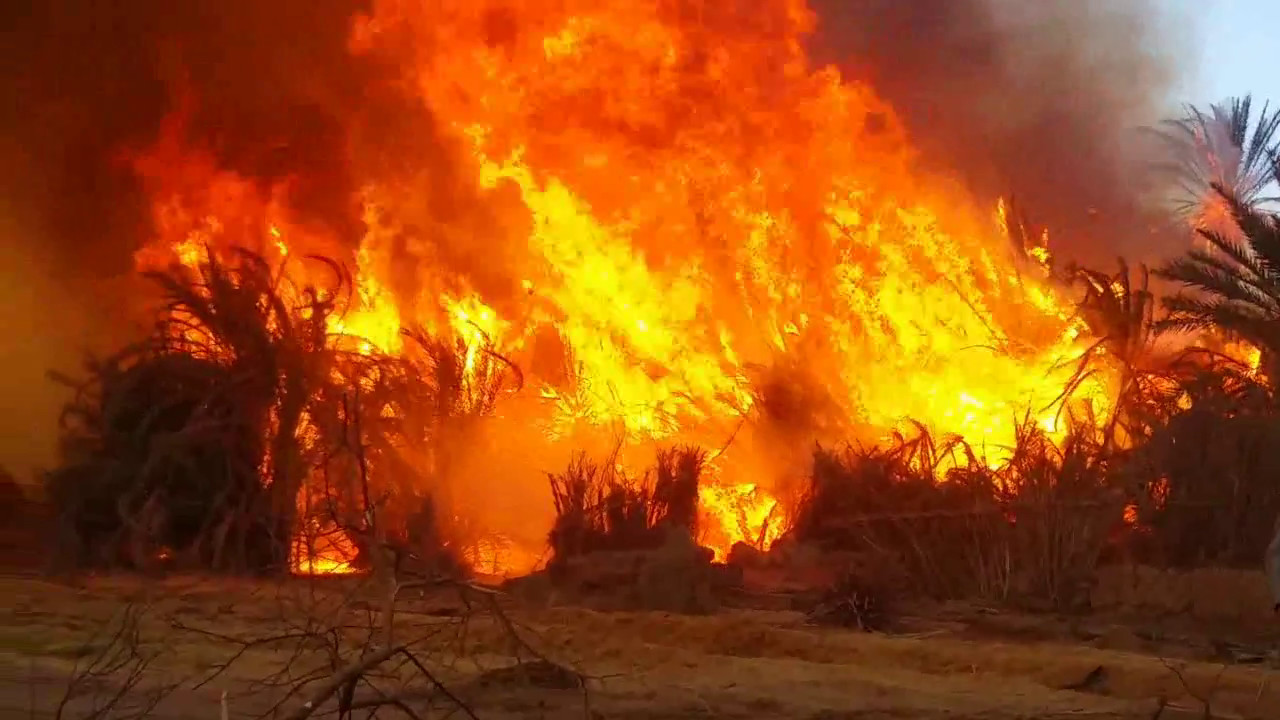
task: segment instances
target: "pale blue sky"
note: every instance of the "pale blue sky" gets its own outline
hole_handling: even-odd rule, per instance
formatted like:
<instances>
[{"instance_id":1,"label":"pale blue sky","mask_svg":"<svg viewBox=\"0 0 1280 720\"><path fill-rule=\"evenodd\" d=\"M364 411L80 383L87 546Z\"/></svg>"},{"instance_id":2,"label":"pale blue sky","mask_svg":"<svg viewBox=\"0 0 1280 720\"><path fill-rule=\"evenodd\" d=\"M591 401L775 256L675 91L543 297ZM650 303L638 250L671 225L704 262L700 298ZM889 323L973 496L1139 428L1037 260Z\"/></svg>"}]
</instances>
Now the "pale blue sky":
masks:
<instances>
[{"instance_id":1,"label":"pale blue sky","mask_svg":"<svg viewBox=\"0 0 1280 720\"><path fill-rule=\"evenodd\" d=\"M1203 104L1230 96L1251 93L1259 100L1269 100L1273 106L1280 102L1280 76L1271 60L1276 57L1273 45L1280 22L1280 0L1165 0L1175 5L1190 22L1198 46L1192 49L1199 54L1197 77L1188 78L1183 92L1188 96L1177 99Z\"/></svg>"}]
</instances>

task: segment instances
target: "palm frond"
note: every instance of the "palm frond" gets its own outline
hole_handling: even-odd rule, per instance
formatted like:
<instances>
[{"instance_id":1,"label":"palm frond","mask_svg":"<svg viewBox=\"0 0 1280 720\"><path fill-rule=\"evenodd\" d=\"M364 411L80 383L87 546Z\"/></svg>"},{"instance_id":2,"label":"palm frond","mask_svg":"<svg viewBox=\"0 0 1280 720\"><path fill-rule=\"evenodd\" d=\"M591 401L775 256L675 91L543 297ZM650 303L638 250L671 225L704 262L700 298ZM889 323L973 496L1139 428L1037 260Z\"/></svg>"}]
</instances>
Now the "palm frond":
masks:
<instances>
[{"instance_id":1,"label":"palm frond","mask_svg":"<svg viewBox=\"0 0 1280 720\"><path fill-rule=\"evenodd\" d=\"M1216 185L1224 186L1231 195L1250 207L1261 207L1280 200L1272 190L1275 179L1274 159L1280 132L1280 111L1264 103L1255 116L1253 99L1248 95L1212 105L1205 109L1187 105L1181 117L1166 121L1153 131L1169 152L1170 160L1156 164L1155 170L1168 178L1177 189L1173 202L1175 211L1189 217L1201 216L1221 198L1211 190Z\"/></svg>"}]
</instances>

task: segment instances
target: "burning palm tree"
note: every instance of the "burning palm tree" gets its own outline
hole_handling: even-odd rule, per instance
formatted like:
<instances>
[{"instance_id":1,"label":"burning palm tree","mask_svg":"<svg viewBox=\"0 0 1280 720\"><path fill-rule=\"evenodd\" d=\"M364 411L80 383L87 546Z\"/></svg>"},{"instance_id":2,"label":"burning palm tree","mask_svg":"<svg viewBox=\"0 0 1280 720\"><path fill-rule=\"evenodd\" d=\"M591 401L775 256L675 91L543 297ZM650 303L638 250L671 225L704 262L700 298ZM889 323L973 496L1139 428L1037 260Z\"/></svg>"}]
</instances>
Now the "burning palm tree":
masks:
<instances>
[{"instance_id":1,"label":"burning palm tree","mask_svg":"<svg viewBox=\"0 0 1280 720\"><path fill-rule=\"evenodd\" d=\"M1229 99L1205 109L1187 106L1181 118L1169 120L1155 133L1170 149L1170 161L1161 165L1161 169L1167 172L1179 190L1174 200L1176 210L1189 219L1193 226L1222 233L1231 232L1232 213L1214 187L1219 186L1247 207L1260 208L1280 199L1275 193L1277 134L1280 130L1280 109L1272 109L1265 103L1255 117L1252 96Z\"/></svg>"},{"instance_id":2,"label":"burning palm tree","mask_svg":"<svg viewBox=\"0 0 1280 720\"><path fill-rule=\"evenodd\" d=\"M1195 248L1156 271L1158 276L1181 284L1186 289L1163 300L1168 315L1156 323L1157 329L1169 331L1220 331L1249 343L1262 353L1260 367L1269 379L1280 377L1278 362L1280 350L1280 218L1258 207L1248 199L1234 196L1229 188L1215 185L1214 190L1231 215L1241 240L1214 229L1202 227L1196 231L1209 242L1209 248Z\"/></svg>"}]
</instances>

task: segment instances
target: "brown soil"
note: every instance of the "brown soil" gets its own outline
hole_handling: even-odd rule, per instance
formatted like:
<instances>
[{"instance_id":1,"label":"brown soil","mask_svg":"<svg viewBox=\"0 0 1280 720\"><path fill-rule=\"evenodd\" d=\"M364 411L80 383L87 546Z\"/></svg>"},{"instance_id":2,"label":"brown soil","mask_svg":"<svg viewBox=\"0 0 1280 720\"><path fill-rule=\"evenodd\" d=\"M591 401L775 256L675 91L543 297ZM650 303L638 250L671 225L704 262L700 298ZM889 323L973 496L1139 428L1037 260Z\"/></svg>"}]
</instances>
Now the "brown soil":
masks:
<instances>
[{"instance_id":1,"label":"brown soil","mask_svg":"<svg viewBox=\"0 0 1280 720\"><path fill-rule=\"evenodd\" d=\"M1212 568L1178 571L1144 567L1117 566L1100 569L1092 595L1093 608L1111 611L1124 611L1136 614L1190 618L1209 623L1268 630L1280 624L1272 610L1273 603L1263 572Z\"/></svg>"},{"instance_id":2,"label":"brown soil","mask_svg":"<svg viewBox=\"0 0 1280 720\"><path fill-rule=\"evenodd\" d=\"M52 510L25 487L0 474L0 572L32 572L43 570L49 562L47 551L53 518Z\"/></svg>"},{"instance_id":3,"label":"brown soil","mask_svg":"<svg viewBox=\"0 0 1280 720\"><path fill-rule=\"evenodd\" d=\"M598 718L708 717L775 718L1152 718L1160 696L1172 704L1162 719L1204 717L1198 696L1212 696L1213 718L1280 718L1280 687L1276 687L1275 635L1224 625L1211 631L1186 614L1144 615L1127 620L1123 611L1084 617L1029 615L965 605L920 608L899 620L895 634L869 634L808 626L799 612L728 609L709 616L683 616L654 612L599 612L567 607L524 607L507 597L507 614L550 663L532 665L530 672L510 672L511 646L497 622L472 619L461 651L452 641L431 652L441 678L482 717L584 717L584 694L556 668L572 668L588 676L585 711ZM24 578L0 579L0 677L34 680L0 687L0 716L55 704L61 690L57 680L92 651L85 641L130 600L149 608L143 635L146 646L165 652L159 680L190 680L228 657L229 648L187 627L247 636L269 635L300 619L298 598L340 591L349 580L271 584L220 580L104 578L72 585ZM226 689L233 719L261 709L262 697L248 695L249 680L260 679L283 660L278 654L250 652L213 683L197 691L181 690L156 712L158 717L217 717L217 697ZM407 603L396 632L407 634L435 623L458 623L454 596L429 594Z\"/></svg>"}]
</instances>

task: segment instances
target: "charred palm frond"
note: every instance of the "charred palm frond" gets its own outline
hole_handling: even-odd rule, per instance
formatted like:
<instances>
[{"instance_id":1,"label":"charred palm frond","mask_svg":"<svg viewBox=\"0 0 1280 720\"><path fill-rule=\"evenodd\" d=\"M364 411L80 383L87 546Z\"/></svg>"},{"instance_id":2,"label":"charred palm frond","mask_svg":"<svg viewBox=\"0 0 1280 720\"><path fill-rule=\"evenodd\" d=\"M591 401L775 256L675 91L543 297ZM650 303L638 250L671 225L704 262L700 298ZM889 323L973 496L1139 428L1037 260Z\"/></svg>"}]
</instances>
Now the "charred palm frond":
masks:
<instances>
[{"instance_id":1,"label":"charred palm frond","mask_svg":"<svg viewBox=\"0 0 1280 720\"><path fill-rule=\"evenodd\" d=\"M654 471L654 480L648 525L655 527L665 524L688 529L696 532L697 525L698 491L708 454L699 447L683 446L659 450Z\"/></svg>"},{"instance_id":2,"label":"charred palm frond","mask_svg":"<svg viewBox=\"0 0 1280 720\"><path fill-rule=\"evenodd\" d=\"M589 460L584 453L578 453L562 473L548 473L557 519L549 535L549 543L554 553L561 558L587 553L599 541L599 537L605 530L602 512L612 479L612 471Z\"/></svg>"},{"instance_id":3,"label":"charred palm frond","mask_svg":"<svg viewBox=\"0 0 1280 720\"><path fill-rule=\"evenodd\" d=\"M1277 470L1269 447L1278 440L1274 390L1253 368L1234 358L1203 348L1191 348L1177 356L1165 371L1170 390L1167 404L1173 409L1126 461L1126 472L1143 485L1134 503L1136 526L1133 551L1140 561L1183 566L1208 563L1252 566L1269 541L1280 502L1274 479Z\"/></svg>"},{"instance_id":4,"label":"charred palm frond","mask_svg":"<svg viewBox=\"0 0 1280 720\"><path fill-rule=\"evenodd\" d=\"M1075 359L1075 367L1062 392L1054 402L1061 412L1071 407L1068 402L1087 383L1101 374L1110 375L1117 367L1120 371L1110 417L1103 419L1102 426L1106 444L1128 445L1143 436L1149 426L1151 403L1158 389L1152 373L1154 361L1154 296L1149 287L1149 270L1140 265L1136 283L1129 264L1121 257L1117 273L1110 275L1096 270L1075 266L1067 268L1067 279L1084 289L1084 294L1077 303L1078 311L1097 340Z\"/></svg>"},{"instance_id":5,"label":"charred palm frond","mask_svg":"<svg viewBox=\"0 0 1280 720\"><path fill-rule=\"evenodd\" d=\"M960 441L937 445L923 431L918 437L901 437L879 449L848 446L842 450L816 449L808 488L797 504L789 536L793 541L833 551L877 556L896 563L920 592L938 596L975 594L1004 599L1015 593L1029 594L1063 606L1078 597L1080 574L1090 572L1107 536L1104 531L1118 521L1123 496L1112 491L1113 462L1091 421L1073 422L1067 437L1058 444L1029 416L1020 423L1008 462L991 468Z\"/></svg>"},{"instance_id":6,"label":"charred palm frond","mask_svg":"<svg viewBox=\"0 0 1280 720\"><path fill-rule=\"evenodd\" d=\"M195 343L194 351L209 353L230 369L245 391L260 398L263 435L270 437L266 470L275 525L273 534L281 538L278 561L283 569L288 563L288 540L296 529L297 500L308 473L307 451L299 437L309 405L320 387L331 381L328 320L337 310L337 296L341 288L325 291L310 287L296 288L287 284L262 257L243 249L232 253L236 263L228 265L210 251L196 273L180 267L148 275L162 287L168 300L166 337L183 348ZM337 264L322 258L309 258L336 269ZM335 269L337 281L342 283L347 274Z\"/></svg>"},{"instance_id":7,"label":"charred palm frond","mask_svg":"<svg viewBox=\"0 0 1280 720\"><path fill-rule=\"evenodd\" d=\"M517 365L496 350L489 339L483 336L479 344L470 344L460 338L450 341L429 336L420 329L406 329L403 334L416 346L418 353L411 356L412 367L427 379L435 397L435 413L438 418L487 415L491 413L500 397L505 393L518 391L523 385L523 374Z\"/></svg>"},{"instance_id":8,"label":"charred palm frond","mask_svg":"<svg viewBox=\"0 0 1280 720\"><path fill-rule=\"evenodd\" d=\"M866 521L877 517L943 510L947 499L938 490L942 477L932 439L926 432L909 439L899 434L888 446L871 448L849 445L840 450L817 447L814 452L812 470L807 488L799 500L790 531L798 541L836 549L855 550L864 546Z\"/></svg>"},{"instance_id":9,"label":"charred palm frond","mask_svg":"<svg viewBox=\"0 0 1280 720\"><path fill-rule=\"evenodd\" d=\"M367 474L378 478L372 503L377 506L385 526L398 529L422 523L422 513L409 514L424 501L420 496L423 488L430 488L436 536L442 544L438 552L457 557L462 550L483 541L483 529L476 527L459 501L457 466L484 441L484 425L502 398L519 390L522 382L520 369L493 349L481 333L479 345L430 336L420 329L405 330L405 353L395 356L354 352L337 353L331 368L344 382L322 389L315 403L328 409L313 414L317 420L326 420L320 429L325 447L360 447ZM351 518L350 508L364 507L351 453L339 453L326 458L326 481L333 483L320 496L337 502L339 514ZM359 437L352 437L352 418L359 418ZM411 544L421 551L422 541Z\"/></svg>"},{"instance_id":10,"label":"charred palm frond","mask_svg":"<svg viewBox=\"0 0 1280 720\"><path fill-rule=\"evenodd\" d=\"M1071 267L1069 277L1083 287L1085 294L1078 304L1082 316L1109 355L1129 366L1138 366L1151 349L1154 302L1154 296L1149 287L1149 270L1144 266L1139 266L1136 284L1130 266L1122 257L1118 262L1118 272L1112 275L1078 266Z\"/></svg>"},{"instance_id":11,"label":"charred palm frond","mask_svg":"<svg viewBox=\"0 0 1280 720\"><path fill-rule=\"evenodd\" d=\"M419 329L403 331L409 342L397 368L397 379L394 385L402 395L401 412L396 415L400 436L415 458L418 472L433 490L437 504L445 517L461 516L465 511L459 506L457 483L462 481L458 471L465 454L475 452L483 437L483 429L501 399L519 391L523 384L523 375L519 367L498 352L482 333L477 342L469 343L459 338L449 339L432 337Z\"/></svg>"},{"instance_id":12,"label":"charred palm frond","mask_svg":"<svg viewBox=\"0 0 1280 720\"><path fill-rule=\"evenodd\" d=\"M1014 196L1010 195L1008 202L1001 200L997 210L997 218L1002 230L1017 252L1045 265L1049 265L1051 261L1047 248L1048 232L1046 228L1034 226Z\"/></svg>"},{"instance_id":13,"label":"charred palm frond","mask_svg":"<svg viewBox=\"0 0 1280 720\"><path fill-rule=\"evenodd\" d=\"M1255 568L1274 531L1275 518L1280 512L1280 490L1274 480L1280 468L1274 448L1280 440L1280 423L1272 411L1258 412L1222 397L1214 403L1202 396L1195 404L1172 417L1136 455L1134 463L1142 474L1150 479L1146 501L1138 503L1138 522L1145 532L1151 555L1141 560L1177 566L1227 565Z\"/></svg>"},{"instance_id":14,"label":"charred palm frond","mask_svg":"<svg viewBox=\"0 0 1280 720\"><path fill-rule=\"evenodd\" d=\"M1190 347L1175 356L1164 372L1169 395L1179 409L1194 407L1211 408L1225 417L1243 412L1262 414L1274 411L1275 389L1251 366L1234 357L1204 348Z\"/></svg>"},{"instance_id":15,"label":"charred palm frond","mask_svg":"<svg viewBox=\"0 0 1280 720\"><path fill-rule=\"evenodd\" d=\"M181 353L135 348L124 354L89 364L89 380L78 386L76 396L64 413L60 464L44 478L49 496L62 520L66 559L76 564L119 563L142 567L162 549L184 555L204 567L216 570L261 569L271 563L272 543L266 521L266 493L258 472L264 450L256 406L235 388L234 376L218 364Z\"/></svg>"}]
</instances>

